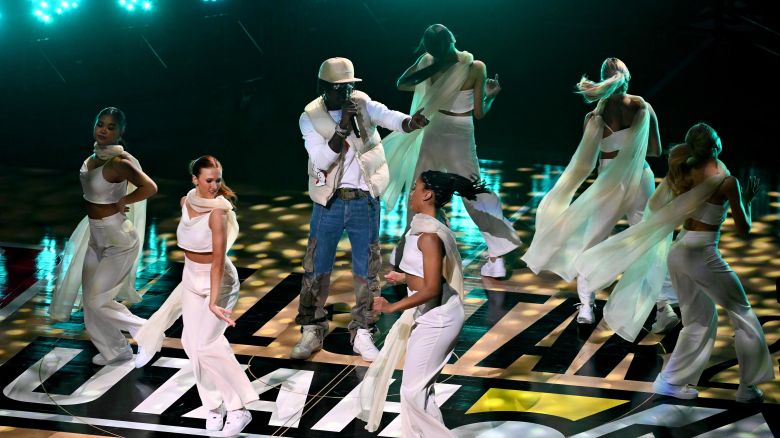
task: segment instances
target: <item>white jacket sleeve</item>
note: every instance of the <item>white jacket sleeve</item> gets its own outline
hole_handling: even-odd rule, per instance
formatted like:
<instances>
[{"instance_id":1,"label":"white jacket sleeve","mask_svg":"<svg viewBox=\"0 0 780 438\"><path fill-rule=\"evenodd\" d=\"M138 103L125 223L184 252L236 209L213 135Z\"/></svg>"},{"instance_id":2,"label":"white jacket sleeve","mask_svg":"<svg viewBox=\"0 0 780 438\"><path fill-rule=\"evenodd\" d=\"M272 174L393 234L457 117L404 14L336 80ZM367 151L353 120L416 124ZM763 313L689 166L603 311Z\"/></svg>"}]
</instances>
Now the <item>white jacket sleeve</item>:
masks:
<instances>
[{"instance_id":1,"label":"white jacket sleeve","mask_svg":"<svg viewBox=\"0 0 780 438\"><path fill-rule=\"evenodd\" d=\"M304 112L299 119L299 126L304 140L304 144L310 158L315 167L322 170L328 170L336 161L339 155L331 150L326 139L315 130L309 116Z\"/></svg>"}]
</instances>

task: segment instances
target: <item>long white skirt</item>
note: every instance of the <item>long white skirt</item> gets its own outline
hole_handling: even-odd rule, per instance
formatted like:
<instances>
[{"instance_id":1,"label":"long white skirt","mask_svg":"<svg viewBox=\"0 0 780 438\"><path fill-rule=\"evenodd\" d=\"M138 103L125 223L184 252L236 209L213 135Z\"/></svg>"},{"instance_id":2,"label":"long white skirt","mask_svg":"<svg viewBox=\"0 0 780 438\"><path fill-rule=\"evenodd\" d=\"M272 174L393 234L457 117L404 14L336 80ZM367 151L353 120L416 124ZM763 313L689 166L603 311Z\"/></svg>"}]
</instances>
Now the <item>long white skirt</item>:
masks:
<instances>
[{"instance_id":1,"label":"long white skirt","mask_svg":"<svg viewBox=\"0 0 780 438\"><path fill-rule=\"evenodd\" d=\"M424 130L420 152L414 175L415 181L425 170L434 170L454 173L472 179L481 177L475 142L473 118L469 116L453 116L438 114ZM511 223L504 218L500 199L496 193L490 192L477 195L475 202L463 198L467 212L479 229L487 243L489 257L499 257L517 248L521 243Z\"/></svg>"}]
</instances>

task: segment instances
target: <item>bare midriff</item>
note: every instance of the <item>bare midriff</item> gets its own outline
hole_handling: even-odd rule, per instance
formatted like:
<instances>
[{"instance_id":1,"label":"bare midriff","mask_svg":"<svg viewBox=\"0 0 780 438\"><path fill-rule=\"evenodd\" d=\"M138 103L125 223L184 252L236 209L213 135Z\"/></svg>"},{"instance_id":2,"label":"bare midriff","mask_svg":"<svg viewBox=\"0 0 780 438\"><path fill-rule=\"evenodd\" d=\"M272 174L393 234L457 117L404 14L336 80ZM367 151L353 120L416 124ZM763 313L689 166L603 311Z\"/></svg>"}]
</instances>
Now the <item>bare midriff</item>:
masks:
<instances>
[{"instance_id":1,"label":"bare midriff","mask_svg":"<svg viewBox=\"0 0 780 438\"><path fill-rule=\"evenodd\" d=\"M92 219L102 219L113 215L119 212L119 210L115 204L97 204L87 201L85 201L87 212L87 216Z\"/></svg>"},{"instance_id":2,"label":"bare midriff","mask_svg":"<svg viewBox=\"0 0 780 438\"><path fill-rule=\"evenodd\" d=\"M196 252L185 250L183 250L186 258L196 263L203 264L211 264L213 260L213 253L211 252L206 253L200 252Z\"/></svg>"}]
</instances>

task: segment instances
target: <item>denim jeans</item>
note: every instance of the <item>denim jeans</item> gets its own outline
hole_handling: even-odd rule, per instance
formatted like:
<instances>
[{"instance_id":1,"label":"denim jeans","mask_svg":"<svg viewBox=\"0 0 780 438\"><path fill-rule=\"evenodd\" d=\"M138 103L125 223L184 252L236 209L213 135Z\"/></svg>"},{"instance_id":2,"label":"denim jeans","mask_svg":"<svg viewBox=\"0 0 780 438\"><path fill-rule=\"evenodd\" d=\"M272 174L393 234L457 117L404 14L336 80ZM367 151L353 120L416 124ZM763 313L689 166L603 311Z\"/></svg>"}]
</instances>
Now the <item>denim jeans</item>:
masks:
<instances>
[{"instance_id":1,"label":"denim jeans","mask_svg":"<svg viewBox=\"0 0 780 438\"><path fill-rule=\"evenodd\" d=\"M325 306L329 291L330 279L338 243L345 231L351 244L352 256L352 270L356 303L352 310L352 320L348 327L353 339L357 328L372 329L375 319L372 310L373 298L380 295L378 274L381 266L379 243L379 219L380 209L379 200L368 195L344 201L337 192L326 207L315 203L312 212L307 250L303 260L304 274L300 296L300 302L296 323L302 325L320 325L327 331L328 324Z\"/></svg>"}]
</instances>

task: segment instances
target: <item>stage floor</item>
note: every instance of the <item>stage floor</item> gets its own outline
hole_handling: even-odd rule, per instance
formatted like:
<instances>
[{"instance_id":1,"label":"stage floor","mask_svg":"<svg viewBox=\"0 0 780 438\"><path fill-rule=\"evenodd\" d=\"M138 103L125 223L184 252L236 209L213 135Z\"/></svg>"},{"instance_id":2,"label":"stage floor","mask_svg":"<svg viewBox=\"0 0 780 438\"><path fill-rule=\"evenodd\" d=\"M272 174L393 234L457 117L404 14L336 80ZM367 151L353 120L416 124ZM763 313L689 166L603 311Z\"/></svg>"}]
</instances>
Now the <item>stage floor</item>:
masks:
<instances>
[{"instance_id":1,"label":"stage floor","mask_svg":"<svg viewBox=\"0 0 780 438\"><path fill-rule=\"evenodd\" d=\"M489 279L479 276L484 244L458 199L451 207L451 222L461 244L467 285L466 322L452 358L436 384L436 394L446 425L461 437L509 437L772 436L780 434L780 380L761 385L768 399L762 405L742 405L733 401L739 375L731 327L722 311L714 355L701 380L698 400L684 401L652 394L652 383L675 344L681 326L664 336L645 331L631 344L613 334L599 318L609 291L598 291L598 325L584 326L576 324L576 286L549 274L536 276L518 261L523 249L508 259L512 272L503 280ZM144 369L134 369L132 363L101 367L89 362L96 351L86 336L81 313L75 313L69 323L53 323L46 317L59 252L79 217L79 185L72 172L4 169L0 176L3 187L14 187L0 198L4 213L0 236L0 301L0 433L9 436L221 436L205 430L191 369L180 343L181 322L170 329L162 352ZM349 246L345 237L340 244L328 302L331 322L324 349L305 362L288 359L300 332L294 323L311 205L307 195L238 184L240 236L231 254L242 280L241 296L234 311L238 325L225 333L262 399L252 405L253 421L245 430L246 435L301 437L371 436L356 417L357 393L367 364L351 352L346 328L353 301ZM780 203L777 176L765 176L765 190L754 203L754 232L751 242L737 238L730 218L724 227L720 250L739 276L762 323L775 364L780 357L780 310L777 287L780 270ZM130 307L138 316L147 317L162 303L181 278L183 254L176 249L175 228L179 216L178 199L188 188L185 181L159 181L160 195L150 201L146 243L136 287L145 292L143 301ZM483 174L490 188L501 193L506 214L527 244L532 236L535 207L563 168L559 166L517 164L482 160ZM400 436L398 397L401 373L397 370L378 436ZM382 216L382 239L384 260L404 225L405 211L397 209ZM379 345L397 315L383 315L379 322ZM389 286L382 290L388 296L406 292Z\"/></svg>"}]
</instances>

